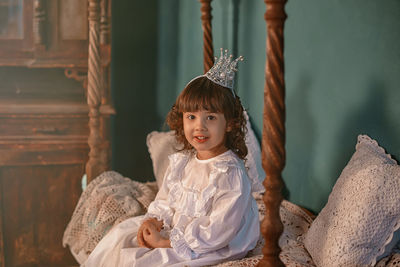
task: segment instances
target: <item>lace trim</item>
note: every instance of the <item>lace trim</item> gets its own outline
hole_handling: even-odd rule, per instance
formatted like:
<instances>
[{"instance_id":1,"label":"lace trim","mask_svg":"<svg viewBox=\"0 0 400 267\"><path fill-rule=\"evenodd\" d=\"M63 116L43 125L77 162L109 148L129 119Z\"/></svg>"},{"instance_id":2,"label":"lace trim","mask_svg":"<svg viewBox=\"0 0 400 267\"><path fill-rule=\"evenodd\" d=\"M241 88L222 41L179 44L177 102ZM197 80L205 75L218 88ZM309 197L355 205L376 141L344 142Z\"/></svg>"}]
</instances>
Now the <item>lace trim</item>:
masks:
<instances>
[{"instance_id":1,"label":"lace trim","mask_svg":"<svg viewBox=\"0 0 400 267\"><path fill-rule=\"evenodd\" d=\"M400 229L400 221L398 221L394 226L392 231L391 233L384 244L378 251L377 255L376 256L373 260L371 264L374 265L376 264L377 260L378 257L382 255L385 251L386 247L392 240L395 232ZM400 265L400 260L399 263Z\"/></svg>"},{"instance_id":2,"label":"lace trim","mask_svg":"<svg viewBox=\"0 0 400 267\"><path fill-rule=\"evenodd\" d=\"M386 159L393 164L397 164L396 160L394 160L390 154L386 153L385 149L379 145L377 141L373 139L372 139L367 135L359 135L357 139L356 149L357 149L363 144L368 145L369 150L371 151L380 153L385 156L385 160Z\"/></svg>"},{"instance_id":3,"label":"lace trim","mask_svg":"<svg viewBox=\"0 0 400 267\"><path fill-rule=\"evenodd\" d=\"M185 258L190 259L194 259L198 257L198 254L196 253L192 250L190 248L187 244L184 238L184 233L178 228L173 228L170 234L170 239L171 245L177 253Z\"/></svg>"}]
</instances>

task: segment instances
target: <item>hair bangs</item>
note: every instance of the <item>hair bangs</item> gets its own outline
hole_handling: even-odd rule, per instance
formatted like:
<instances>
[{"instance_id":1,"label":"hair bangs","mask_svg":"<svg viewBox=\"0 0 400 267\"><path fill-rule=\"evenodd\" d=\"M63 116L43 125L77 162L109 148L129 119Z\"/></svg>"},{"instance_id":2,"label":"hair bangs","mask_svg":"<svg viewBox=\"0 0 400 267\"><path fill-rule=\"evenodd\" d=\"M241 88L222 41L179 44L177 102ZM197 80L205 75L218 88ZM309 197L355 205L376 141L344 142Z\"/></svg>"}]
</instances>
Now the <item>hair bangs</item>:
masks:
<instances>
[{"instance_id":1,"label":"hair bangs","mask_svg":"<svg viewBox=\"0 0 400 267\"><path fill-rule=\"evenodd\" d=\"M227 90L221 86L215 85L205 77L202 77L195 80L189 84L181 95L180 95L177 107L180 112L195 112L201 110L206 110L210 112L220 113L224 113L226 107L222 104L226 102L223 90ZM209 86L210 82L215 86ZM214 88L217 86L223 88Z\"/></svg>"},{"instance_id":2,"label":"hair bangs","mask_svg":"<svg viewBox=\"0 0 400 267\"><path fill-rule=\"evenodd\" d=\"M204 92L205 91L211 91L206 89L203 92L202 94L199 94L199 90L192 90L192 93L188 89L187 94L183 95L178 107L179 111L184 112L194 112L204 110L211 112L219 113L223 113L224 109L222 105L222 101L216 95L211 92Z\"/></svg>"}]
</instances>

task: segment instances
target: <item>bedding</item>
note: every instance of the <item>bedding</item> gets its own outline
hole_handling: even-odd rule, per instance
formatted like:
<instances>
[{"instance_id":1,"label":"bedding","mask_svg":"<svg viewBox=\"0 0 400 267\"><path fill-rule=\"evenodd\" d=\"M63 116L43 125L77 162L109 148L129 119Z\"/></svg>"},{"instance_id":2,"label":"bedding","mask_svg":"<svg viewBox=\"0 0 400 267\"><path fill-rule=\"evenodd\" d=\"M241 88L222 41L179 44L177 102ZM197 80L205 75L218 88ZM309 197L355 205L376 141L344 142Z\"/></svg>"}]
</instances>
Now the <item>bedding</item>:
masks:
<instances>
[{"instance_id":1,"label":"bedding","mask_svg":"<svg viewBox=\"0 0 400 267\"><path fill-rule=\"evenodd\" d=\"M306 232L312 221L312 217L305 212L298 206L284 199L280 207L280 216L284 225L284 230L282 235L279 240L279 245L282 250L280 257L285 266L292 267L300 266L303 267L315 267L310 256L304 248L300 237ZM245 267L256 266L262 257L262 249L264 245L264 241L261 235L258 245L246 256L248 257L238 260L225 262L214 266L215 267L242 266ZM262 195L258 195L256 198L259 209L261 221L265 213L265 206L261 198Z\"/></svg>"},{"instance_id":2,"label":"bedding","mask_svg":"<svg viewBox=\"0 0 400 267\"><path fill-rule=\"evenodd\" d=\"M83 263L102 237L113 227L129 217L143 215L151 202L154 199L157 192L157 186L156 182L144 183L137 182L123 176L116 172L110 171L102 174L92 181L82 195L64 234L63 245L69 247L72 253L79 263ZM306 262L311 262L311 258L305 250L303 244L298 239L308 228L312 221L312 217L307 214L298 206L288 201L283 201L281 207L281 217L284 224L284 233L280 240L280 245L283 249L281 257L287 266L313 266ZM261 234L256 247L250 251L245 259L227 262L216 266L255 266L262 256L261 250L264 244ZM261 192L255 195L259 211L260 223L263 218L265 213L265 207L263 202Z\"/></svg>"},{"instance_id":3,"label":"bedding","mask_svg":"<svg viewBox=\"0 0 400 267\"><path fill-rule=\"evenodd\" d=\"M395 160L380 147L377 142L366 135L359 135L355 152L339 177L329 197L328 202L312 224L305 237L305 245L317 266L374 266L377 260L388 255L399 240L400 214L400 167Z\"/></svg>"},{"instance_id":4,"label":"bedding","mask_svg":"<svg viewBox=\"0 0 400 267\"><path fill-rule=\"evenodd\" d=\"M86 189L82 194L75 209L71 219L64 232L63 241L63 247L68 246L73 255L79 263L83 263L97 244L113 226L123 221L128 218L144 214L147 208L154 199L158 190L156 183L142 183L131 180L114 171L109 171L101 174L88 185Z\"/></svg>"},{"instance_id":5,"label":"bedding","mask_svg":"<svg viewBox=\"0 0 400 267\"><path fill-rule=\"evenodd\" d=\"M81 197L64 234L63 245L69 247L72 253L79 263L83 263L102 237L115 225L132 216L143 215L151 201L156 197L157 189L157 182L144 183L136 182L113 171L104 173L91 182ZM305 212L302 208L284 199L279 210L284 229L283 233L279 240L279 245L282 250L280 258L286 267L316 267L304 244L304 238L315 217ZM226 262L213 266L217 267L236 266L256 266L262 257L262 249L264 245L264 240L261 234L255 248L249 252L245 258L238 260ZM400 248L394 248L392 253L378 262L376 267L391 266L389 267L400 266ZM262 197L262 192L254 195L258 206L260 223L265 215L265 207Z\"/></svg>"},{"instance_id":6,"label":"bedding","mask_svg":"<svg viewBox=\"0 0 400 267\"><path fill-rule=\"evenodd\" d=\"M284 228L282 235L279 240L279 245L282 250L279 256L286 267L316 267L316 266L311 256L308 252L304 244L305 235L313 222L315 216L310 215L297 205L286 200L283 200L280 209L280 215ZM256 267L263 256L261 251L265 242L260 235L260 239L255 249L250 252L247 257L239 260L225 262L212 267L228 267L232 266L237 267ZM400 243L398 243L383 259L382 257L374 267L400 267ZM262 219L265 212L265 206L261 198L261 194L256 197L256 198L260 214L260 223ZM342 266L335 263L332 265L324 265L324 267L331 267ZM361 265L352 265L356 267Z\"/></svg>"}]
</instances>

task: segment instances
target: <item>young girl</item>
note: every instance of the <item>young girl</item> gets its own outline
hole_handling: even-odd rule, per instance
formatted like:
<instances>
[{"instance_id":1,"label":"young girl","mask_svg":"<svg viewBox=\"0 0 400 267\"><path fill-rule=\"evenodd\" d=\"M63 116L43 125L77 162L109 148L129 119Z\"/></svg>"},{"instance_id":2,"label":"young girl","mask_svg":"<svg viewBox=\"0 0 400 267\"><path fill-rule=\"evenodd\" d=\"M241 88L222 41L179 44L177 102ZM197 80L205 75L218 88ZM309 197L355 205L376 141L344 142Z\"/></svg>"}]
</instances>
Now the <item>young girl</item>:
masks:
<instances>
[{"instance_id":1,"label":"young girl","mask_svg":"<svg viewBox=\"0 0 400 267\"><path fill-rule=\"evenodd\" d=\"M243 160L247 154L247 148L245 144L245 121L239 97L233 93L233 77L238 58L234 61L221 51L221 57L209 72L192 80L178 97L167 117L167 122L171 129L175 131L176 138L183 146L183 150L169 157L170 163L165 175L163 184L155 200L149 207L146 215L127 219L112 229L99 243L82 266L88 267L141 266L147 267L156 266L202 266L245 257L248 251L254 248L259 237L259 222L257 206L252 196L252 187Z\"/></svg>"}]
</instances>

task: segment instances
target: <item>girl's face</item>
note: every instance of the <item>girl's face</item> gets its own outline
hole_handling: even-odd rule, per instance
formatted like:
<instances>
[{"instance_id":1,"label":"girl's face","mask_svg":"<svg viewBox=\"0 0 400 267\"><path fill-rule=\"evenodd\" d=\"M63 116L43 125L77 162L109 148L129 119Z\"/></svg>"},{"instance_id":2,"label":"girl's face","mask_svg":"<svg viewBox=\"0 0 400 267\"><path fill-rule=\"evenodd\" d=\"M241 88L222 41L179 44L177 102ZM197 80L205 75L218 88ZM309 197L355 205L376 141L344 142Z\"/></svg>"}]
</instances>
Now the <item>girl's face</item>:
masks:
<instances>
[{"instance_id":1,"label":"girl's face","mask_svg":"<svg viewBox=\"0 0 400 267\"><path fill-rule=\"evenodd\" d=\"M204 110L193 112L183 112L183 122L185 138L197 151L197 158L202 160L214 157L226 151L225 142L225 135L229 130L225 117L222 113L214 113Z\"/></svg>"}]
</instances>

